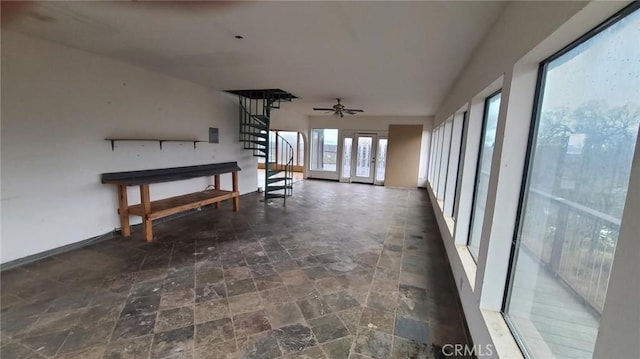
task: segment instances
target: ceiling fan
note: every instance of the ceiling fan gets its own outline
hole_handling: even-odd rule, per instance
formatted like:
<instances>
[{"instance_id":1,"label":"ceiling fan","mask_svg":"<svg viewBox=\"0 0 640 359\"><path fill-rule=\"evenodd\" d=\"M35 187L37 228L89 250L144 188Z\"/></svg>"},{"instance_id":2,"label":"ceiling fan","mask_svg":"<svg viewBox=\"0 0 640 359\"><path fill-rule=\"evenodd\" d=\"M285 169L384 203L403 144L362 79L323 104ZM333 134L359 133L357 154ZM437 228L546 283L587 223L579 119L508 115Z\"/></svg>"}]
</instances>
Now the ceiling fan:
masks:
<instances>
[{"instance_id":1,"label":"ceiling fan","mask_svg":"<svg viewBox=\"0 0 640 359\"><path fill-rule=\"evenodd\" d=\"M352 115L360 112L360 113L365 111L362 109L351 109L345 108L345 106L341 104L341 99L337 97L337 104L335 105L331 108L313 108L314 111L332 111L333 115L337 116L344 117L344 113Z\"/></svg>"}]
</instances>

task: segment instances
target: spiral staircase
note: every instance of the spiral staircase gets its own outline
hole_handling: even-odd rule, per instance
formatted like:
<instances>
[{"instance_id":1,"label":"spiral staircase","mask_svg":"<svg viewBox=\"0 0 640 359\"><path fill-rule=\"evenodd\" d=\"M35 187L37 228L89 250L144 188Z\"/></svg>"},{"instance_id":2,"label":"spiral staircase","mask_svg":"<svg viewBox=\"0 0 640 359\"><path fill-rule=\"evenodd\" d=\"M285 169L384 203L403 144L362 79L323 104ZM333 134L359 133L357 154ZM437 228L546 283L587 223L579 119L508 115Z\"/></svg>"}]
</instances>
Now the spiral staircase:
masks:
<instances>
[{"instance_id":1,"label":"spiral staircase","mask_svg":"<svg viewBox=\"0 0 640 359\"><path fill-rule=\"evenodd\" d=\"M297 97L285 91L278 89L262 89L258 90L235 90L226 92L239 96L239 118L240 122L239 131L239 139L244 145L244 149L252 151L255 157L264 158L265 172L264 197L265 201L276 198L282 198L285 206L287 197L291 196L293 192L293 179L294 149L292 145L274 131L270 131L270 115L272 110L280 108L281 102L290 102Z\"/></svg>"}]
</instances>

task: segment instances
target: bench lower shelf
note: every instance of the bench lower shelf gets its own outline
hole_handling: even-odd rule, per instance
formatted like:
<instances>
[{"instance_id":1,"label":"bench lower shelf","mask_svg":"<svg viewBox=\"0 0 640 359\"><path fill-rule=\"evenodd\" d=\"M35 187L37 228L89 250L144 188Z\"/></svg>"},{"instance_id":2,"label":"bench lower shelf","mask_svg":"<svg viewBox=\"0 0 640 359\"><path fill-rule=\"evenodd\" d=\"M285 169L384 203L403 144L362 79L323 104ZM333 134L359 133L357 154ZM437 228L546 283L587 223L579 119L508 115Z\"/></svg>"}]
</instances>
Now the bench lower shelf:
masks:
<instances>
[{"instance_id":1,"label":"bench lower shelf","mask_svg":"<svg viewBox=\"0 0 640 359\"><path fill-rule=\"evenodd\" d=\"M233 163L233 167L230 172L223 172L218 168L208 168L204 173L201 166L193 166L143 171L147 175L141 176L140 171L125 172L110 174L110 177L103 174L103 183L111 183L117 185L118 199L118 211L121 225L122 237L129 237L131 233L129 215L142 216L142 227L145 241L153 241L152 220L212 204L217 208L219 202L232 199L234 212L239 210L239 188L237 164ZM151 200L149 187L150 183L168 182L211 175L214 177L213 189L152 201ZM139 185L140 191L140 204L129 206L128 201L127 189L128 185ZM230 173L232 177L232 191L221 190L220 179L220 173ZM147 172L155 172L153 176Z\"/></svg>"},{"instance_id":2,"label":"bench lower shelf","mask_svg":"<svg viewBox=\"0 0 640 359\"><path fill-rule=\"evenodd\" d=\"M149 202L151 206L151 211L147 216L150 220L163 217L212 204L239 196L238 192L219 190L214 189L201 192L192 193L164 199ZM144 210L141 204L128 206L128 214L144 217Z\"/></svg>"}]
</instances>

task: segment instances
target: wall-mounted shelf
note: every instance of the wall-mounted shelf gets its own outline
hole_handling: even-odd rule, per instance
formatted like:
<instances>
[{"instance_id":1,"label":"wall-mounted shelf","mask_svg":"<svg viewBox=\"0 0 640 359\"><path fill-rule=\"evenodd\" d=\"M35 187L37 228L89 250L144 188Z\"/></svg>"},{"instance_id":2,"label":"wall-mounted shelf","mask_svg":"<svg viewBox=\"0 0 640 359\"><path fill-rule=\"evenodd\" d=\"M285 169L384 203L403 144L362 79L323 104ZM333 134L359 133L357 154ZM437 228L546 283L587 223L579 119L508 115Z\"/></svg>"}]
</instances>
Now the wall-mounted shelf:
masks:
<instances>
[{"instance_id":1,"label":"wall-mounted shelf","mask_svg":"<svg viewBox=\"0 0 640 359\"><path fill-rule=\"evenodd\" d=\"M115 148L115 142L120 142L124 141L131 142L158 142L159 144L160 150L162 150L163 144L165 142L187 142L192 143L195 150L197 143L207 142L207 141L188 139L150 139L128 138L106 138L105 141L110 141L113 152Z\"/></svg>"}]
</instances>

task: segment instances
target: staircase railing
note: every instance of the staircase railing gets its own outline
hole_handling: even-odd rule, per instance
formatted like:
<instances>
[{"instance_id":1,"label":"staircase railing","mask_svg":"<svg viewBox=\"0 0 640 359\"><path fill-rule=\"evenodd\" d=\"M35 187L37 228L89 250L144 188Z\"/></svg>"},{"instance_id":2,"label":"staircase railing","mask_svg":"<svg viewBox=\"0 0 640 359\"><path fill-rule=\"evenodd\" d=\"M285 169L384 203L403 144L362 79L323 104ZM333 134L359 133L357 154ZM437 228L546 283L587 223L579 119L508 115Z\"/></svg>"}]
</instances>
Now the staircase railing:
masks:
<instances>
[{"instance_id":1,"label":"staircase railing","mask_svg":"<svg viewBox=\"0 0 640 359\"><path fill-rule=\"evenodd\" d=\"M286 205L286 197L292 195L293 187L293 177L294 155L294 149L292 145L283 137L276 133L277 147L277 151L284 163L282 163L276 158L276 166L284 171L284 196L285 194L284 201Z\"/></svg>"},{"instance_id":2,"label":"staircase railing","mask_svg":"<svg viewBox=\"0 0 640 359\"><path fill-rule=\"evenodd\" d=\"M270 111L274 108L280 108L280 99L262 99L258 100L240 96L239 101L240 108L239 115L240 122L239 139L244 145L244 149L253 150L253 156L263 158L265 163L265 200L272 198L283 198L285 206L287 197L292 195L294 152L293 146L285 139L274 131L270 131Z\"/></svg>"},{"instance_id":3,"label":"staircase railing","mask_svg":"<svg viewBox=\"0 0 640 359\"><path fill-rule=\"evenodd\" d=\"M244 145L244 149L251 149L254 156L263 157L268 151L268 140L267 142L269 128L268 115L265 115L265 109L262 110L262 116L255 115L251 113L253 107L257 107L257 102L243 97L239 97L240 101L240 109L239 113L240 121L240 126L239 130L240 140ZM266 141L260 141L260 139L264 139Z\"/></svg>"},{"instance_id":4,"label":"staircase railing","mask_svg":"<svg viewBox=\"0 0 640 359\"><path fill-rule=\"evenodd\" d=\"M527 203L527 213L530 214L522 230L521 244L532 255L539 259L551 274L569 287L573 292L593 309L598 315L602 315L608 284L608 280L612 267L614 254L620 228L621 219L602 212L598 210L531 187Z\"/></svg>"}]
</instances>

